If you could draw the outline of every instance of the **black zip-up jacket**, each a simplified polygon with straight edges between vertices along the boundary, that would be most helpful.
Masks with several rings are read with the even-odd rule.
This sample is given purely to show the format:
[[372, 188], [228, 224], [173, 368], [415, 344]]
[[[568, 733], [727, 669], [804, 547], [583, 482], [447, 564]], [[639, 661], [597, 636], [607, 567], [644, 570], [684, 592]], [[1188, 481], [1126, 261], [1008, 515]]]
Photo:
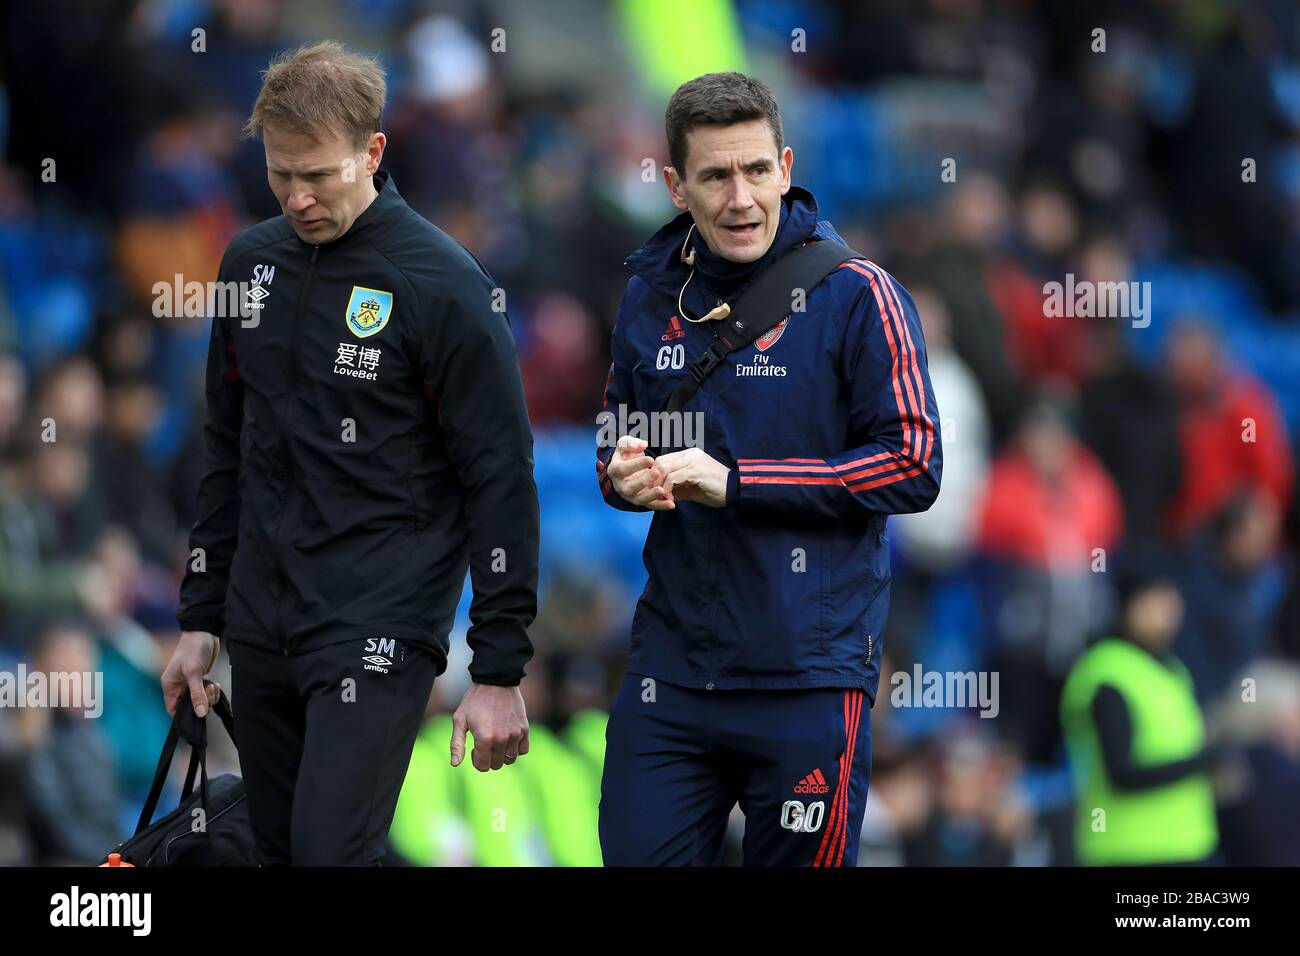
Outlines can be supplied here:
[[289, 655], [352, 639], [394, 638], [427, 645], [446, 663], [449, 635], [468, 565], [472, 580], [470, 675], [478, 684], [517, 685], [533, 650], [525, 630], [535, 617], [539, 520], [530, 426], [503, 297], [473, 255], [406, 205], [386, 171], [374, 176], [378, 195], [342, 237], [316, 247], [301, 240], [282, 215], [237, 235], [222, 260], [220, 281], [252, 283], [239, 296], [261, 306], [249, 316], [213, 318], [206, 378], [206, 472], [200, 484], [189, 566], [181, 586], [178, 624]]

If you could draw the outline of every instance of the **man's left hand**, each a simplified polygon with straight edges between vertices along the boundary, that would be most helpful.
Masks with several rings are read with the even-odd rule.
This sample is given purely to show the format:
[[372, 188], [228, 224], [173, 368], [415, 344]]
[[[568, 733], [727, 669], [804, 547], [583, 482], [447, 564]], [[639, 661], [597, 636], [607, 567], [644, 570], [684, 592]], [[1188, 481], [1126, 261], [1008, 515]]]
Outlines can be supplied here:
[[665, 471], [671, 483], [674, 497], [681, 500], [691, 501], [717, 508], [725, 507], [728, 478], [731, 470], [698, 448], [689, 448], [682, 451], [659, 456], [656, 461], [661, 470]]
[[500, 769], [504, 765], [512, 764], [529, 750], [528, 723], [524, 701], [518, 686], [498, 686], [473, 683], [462, 699], [453, 716], [453, 730], [451, 740], [451, 766], [456, 767], [464, 760], [466, 731], [473, 735], [475, 745], [470, 759], [476, 769], [483, 772]]

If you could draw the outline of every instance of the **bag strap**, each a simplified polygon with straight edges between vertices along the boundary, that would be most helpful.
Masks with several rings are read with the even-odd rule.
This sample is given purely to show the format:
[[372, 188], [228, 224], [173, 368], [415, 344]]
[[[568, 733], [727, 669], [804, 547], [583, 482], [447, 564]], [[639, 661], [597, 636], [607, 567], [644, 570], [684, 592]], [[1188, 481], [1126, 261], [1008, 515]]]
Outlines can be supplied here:
[[152, 783], [134, 834], [138, 835], [150, 825], [164, 785], [178, 741], [179, 734], [174, 719], [163, 746]]
[[669, 413], [677, 412], [694, 396], [704, 381], [723, 361], [727, 354], [746, 347], [776, 326], [790, 314], [793, 290], [800, 289], [807, 293], [847, 260], [864, 257], [842, 243], [830, 239], [806, 243], [787, 253], [758, 275], [747, 287], [726, 319], [720, 321], [715, 329], [715, 340], [704, 353], [688, 365], [690, 376], [678, 385], [664, 409]]
[[[206, 792], [207, 777], [206, 772], [206, 744], [200, 748], [191, 748], [191, 754], [181, 798], [182, 803], [192, 794], [196, 769], [201, 767], [204, 790], [203, 801], [205, 808], [207, 803]], [[223, 690], [212, 710], [221, 720], [230, 738], [237, 748], [233, 723], [233, 714]], [[206, 737], [206, 727], [202, 736]]]
[[[183, 717], [182, 704], [178, 707], [162, 749], [154, 777], [135, 831], [136, 835], [144, 831], [151, 823], [162, 793], [177, 747], [182, 736], [181, 720], [193, 721], [196, 726], [187, 728], [189, 732], [185, 735], [192, 747], [186, 778], [179, 805], [192, 794], [196, 772], [201, 772], [201, 797], [203, 809], [207, 813], [208, 795], [206, 764], [206, 722], [198, 719], [191, 708]], [[236, 747], [233, 716], [228, 699], [222, 690], [212, 710], [219, 718]], [[212, 682], [205, 679], [204, 687]]]
[[205, 820], [208, 812], [208, 777], [206, 769], [206, 746], [199, 748], [193, 748], [185, 781], [178, 806], [183, 805], [193, 792], [196, 764], [200, 771], [200, 804], [203, 809]]

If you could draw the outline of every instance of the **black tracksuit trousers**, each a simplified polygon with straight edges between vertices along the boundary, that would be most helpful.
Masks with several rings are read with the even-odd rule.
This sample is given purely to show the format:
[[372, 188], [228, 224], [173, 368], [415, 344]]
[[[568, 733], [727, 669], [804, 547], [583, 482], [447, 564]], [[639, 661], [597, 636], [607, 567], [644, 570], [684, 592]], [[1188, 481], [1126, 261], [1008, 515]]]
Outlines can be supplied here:
[[360, 638], [289, 656], [230, 639], [232, 702], [241, 765], [256, 844], [263, 865], [380, 865], [394, 811], [440, 662], [430, 648], [404, 641]]

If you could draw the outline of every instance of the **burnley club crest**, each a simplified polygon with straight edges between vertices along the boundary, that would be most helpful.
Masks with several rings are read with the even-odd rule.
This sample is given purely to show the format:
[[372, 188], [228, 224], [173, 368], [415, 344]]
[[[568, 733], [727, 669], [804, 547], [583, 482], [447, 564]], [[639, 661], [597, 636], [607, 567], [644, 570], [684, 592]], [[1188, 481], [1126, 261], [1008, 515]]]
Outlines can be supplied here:
[[391, 314], [393, 301], [393, 293], [354, 285], [346, 310], [346, 324], [355, 336], [363, 338], [376, 334], [386, 325]]

